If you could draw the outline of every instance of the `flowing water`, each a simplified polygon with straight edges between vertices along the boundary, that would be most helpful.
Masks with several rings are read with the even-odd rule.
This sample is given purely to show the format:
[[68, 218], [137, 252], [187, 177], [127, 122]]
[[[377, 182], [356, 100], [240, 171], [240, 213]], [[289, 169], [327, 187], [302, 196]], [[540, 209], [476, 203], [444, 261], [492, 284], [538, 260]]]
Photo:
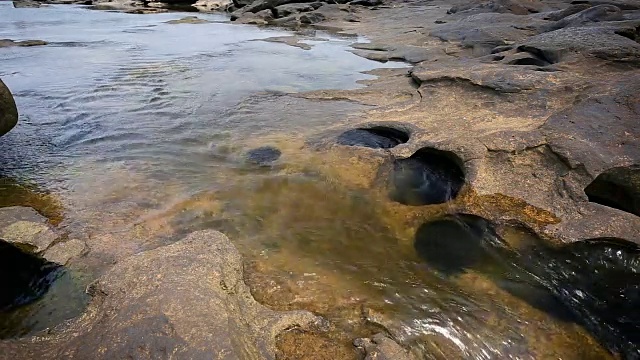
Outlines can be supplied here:
[[[633, 336], [619, 343], [601, 335], [608, 330], [616, 334], [633, 333], [635, 318], [627, 328], [601, 308], [570, 295], [558, 282], [589, 292], [591, 288], [564, 273], [563, 261], [573, 250], [540, 250], [536, 239], [524, 231], [508, 227], [496, 229], [487, 224], [465, 226], [484, 229], [449, 252], [424, 251], [423, 238], [466, 238], [464, 234], [438, 229], [433, 236], [421, 225], [453, 210], [448, 204], [418, 207], [395, 204], [378, 185], [362, 186], [375, 177], [382, 162], [360, 163], [362, 149], [318, 150], [306, 145], [308, 137], [347, 123], [350, 117], [367, 110], [366, 106], [344, 101], [311, 101], [292, 95], [309, 90], [359, 88], [359, 81], [373, 78], [363, 72], [384, 66], [349, 53], [349, 44], [363, 39], [322, 33], [306, 34], [310, 50], [260, 40], [293, 34], [285, 31], [230, 24], [224, 16], [197, 14], [206, 24], [168, 24], [186, 15], [178, 13], [140, 15], [100, 11], [71, 6], [50, 6], [38, 9], [13, 9], [9, 2], [0, 2], [0, 38], [46, 40], [48, 46], [0, 48], [0, 76], [13, 92], [20, 111], [20, 124], [0, 141], [1, 206], [21, 204], [38, 208], [69, 238], [84, 239], [91, 251], [68, 267], [73, 276], [64, 277], [39, 301], [44, 311], [23, 311], [24, 320], [3, 335], [20, 335], [49, 327], [82, 312], [82, 301], [65, 301], [64, 294], [74, 281], [81, 288], [120, 258], [175, 241], [190, 231], [211, 228], [226, 232], [247, 258], [247, 279], [257, 299], [277, 309], [307, 308], [328, 317], [336, 325], [331, 337], [350, 352], [352, 339], [379, 331], [372, 323], [384, 325], [397, 340], [428, 358], [553, 358], [580, 359], [609, 357], [605, 348], [632, 356], [637, 349]], [[634, 282], [638, 272], [637, 252], [623, 248], [611, 267], [620, 270], [616, 275]], [[246, 160], [246, 151], [263, 146], [276, 146], [282, 154], [274, 164], [261, 167]], [[558, 261], [560, 271], [547, 271], [539, 252]], [[589, 248], [588, 260], [614, 251]], [[492, 251], [506, 244], [530, 250]], [[480, 253], [468, 259], [459, 254]], [[477, 239], [492, 240], [478, 246]]]

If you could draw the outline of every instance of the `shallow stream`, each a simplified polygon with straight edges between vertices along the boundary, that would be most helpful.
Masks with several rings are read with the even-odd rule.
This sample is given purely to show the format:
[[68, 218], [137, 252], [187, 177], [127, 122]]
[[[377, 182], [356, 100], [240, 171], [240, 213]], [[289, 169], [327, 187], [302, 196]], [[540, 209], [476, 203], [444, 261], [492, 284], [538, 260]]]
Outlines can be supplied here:
[[[84, 239], [90, 250], [86, 257], [71, 263], [67, 274], [27, 310], [2, 317], [3, 337], [28, 334], [50, 327], [81, 313], [86, 300], [78, 299], [78, 291], [122, 257], [173, 242], [191, 231], [212, 228], [227, 233], [247, 259], [247, 280], [258, 300], [277, 309], [309, 309], [325, 316], [335, 325], [328, 337], [341, 344], [345, 354], [354, 355], [351, 342], [355, 337], [372, 335], [382, 324], [396, 339], [425, 358], [534, 358], [597, 359], [609, 357], [611, 351], [638, 358], [637, 318], [620, 319], [620, 314], [601, 305], [600, 292], [621, 291], [630, 304], [639, 300], [640, 255], [635, 247], [596, 245], [585, 248], [550, 248], [524, 229], [494, 225], [462, 215], [441, 218], [455, 210], [447, 204], [414, 207], [393, 202], [383, 190], [346, 184], [343, 178], [361, 176], [357, 165], [338, 176], [330, 169], [358, 159], [327, 154], [308, 145], [306, 140], [330, 127], [346, 125], [351, 117], [368, 110], [367, 106], [345, 101], [311, 101], [292, 94], [318, 89], [352, 89], [365, 86], [360, 81], [374, 78], [364, 72], [382, 67], [404, 67], [397, 63], [379, 64], [349, 53], [349, 45], [364, 39], [319, 32], [300, 34], [311, 50], [261, 40], [293, 34], [288, 31], [229, 24], [225, 16], [197, 14], [209, 24], [172, 24], [168, 22], [191, 14], [175, 13], [140, 15], [93, 10], [74, 6], [49, 6], [38, 9], [13, 9], [10, 2], [0, 2], [0, 38], [47, 40], [47, 46], [0, 48], [0, 76], [14, 94], [21, 115], [18, 127], [0, 139], [0, 205], [33, 205], [69, 238]], [[264, 146], [277, 147], [282, 155], [265, 167], [246, 158], [247, 151]], [[623, 280], [607, 290], [584, 283], [590, 271], [610, 273]], [[434, 248], [429, 239], [445, 239]], [[594, 295], [582, 301], [577, 293]]]

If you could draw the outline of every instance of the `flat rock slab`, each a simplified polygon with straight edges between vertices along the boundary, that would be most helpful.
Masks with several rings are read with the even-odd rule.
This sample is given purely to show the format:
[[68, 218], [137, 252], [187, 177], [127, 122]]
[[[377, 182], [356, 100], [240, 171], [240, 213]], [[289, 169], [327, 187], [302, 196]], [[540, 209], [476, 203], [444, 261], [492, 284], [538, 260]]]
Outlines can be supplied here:
[[254, 300], [243, 280], [243, 268], [240, 254], [224, 234], [214, 231], [201, 231], [193, 233], [176, 243], [130, 257], [115, 265], [111, 270], [92, 285], [89, 290], [93, 299], [84, 315], [66, 328], [45, 336], [0, 342], [0, 351], [4, 358], [19, 359], [29, 358], [46, 359], [73, 358], [90, 359], [273, 359], [275, 355], [275, 336], [284, 329], [296, 326], [306, 326], [320, 319], [306, 311], [276, 312], [261, 305]]

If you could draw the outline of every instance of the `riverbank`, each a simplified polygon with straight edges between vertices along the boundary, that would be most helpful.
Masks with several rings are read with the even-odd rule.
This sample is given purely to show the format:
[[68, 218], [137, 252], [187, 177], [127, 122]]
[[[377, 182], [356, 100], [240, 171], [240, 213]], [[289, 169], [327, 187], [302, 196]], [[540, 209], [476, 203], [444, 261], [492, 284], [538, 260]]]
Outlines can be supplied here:
[[[525, 234], [509, 238], [509, 231], [536, 235], [552, 243], [570, 243], [583, 240], [616, 238], [639, 244], [638, 189], [638, 112], [639, 56], [637, 8], [631, 3], [571, 5], [561, 2], [496, 2], [461, 4], [412, 1], [372, 7], [330, 4], [306, 7], [301, 13], [270, 20], [258, 19], [252, 14], [237, 14], [239, 22], [270, 23], [297, 27], [314, 22], [313, 28], [366, 36], [372, 43], [354, 45], [356, 54], [379, 61], [399, 60], [411, 63], [412, 69], [384, 69], [371, 71], [379, 78], [365, 81], [365, 89], [305, 92], [273, 100], [276, 104], [299, 101], [308, 108], [324, 102], [340, 101], [369, 107], [367, 111], [320, 131], [294, 139], [290, 149], [278, 135], [285, 158], [295, 151], [320, 159], [309, 167], [344, 187], [366, 191], [381, 199], [396, 191], [393, 202], [373, 202], [374, 209], [355, 219], [364, 223], [379, 216], [382, 224], [373, 231], [386, 231], [400, 239], [416, 237], [426, 220], [449, 214], [472, 214], [490, 220], [499, 235], [517, 249]], [[550, 320], [548, 314], [519, 303], [516, 298], [475, 270], [462, 275], [454, 281], [469, 292], [494, 296], [531, 323], [514, 329], [515, 319], [484, 318], [505, 324], [483, 324], [480, 341], [439, 333], [438, 329], [461, 329], [454, 324], [424, 326], [421, 337], [404, 331], [403, 322], [370, 304], [375, 301], [343, 293], [322, 300], [318, 299], [345, 289], [345, 279], [311, 281], [286, 275], [254, 259], [245, 278], [257, 300], [277, 310], [306, 309], [329, 318], [334, 330], [294, 330], [280, 335], [280, 358], [343, 358], [358, 355], [346, 348], [345, 338], [354, 333], [370, 336], [383, 326], [385, 334], [419, 356], [464, 357], [497, 344], [491, 336], [513, 334], [512, 342], [497, 351], [496, 356], [602, 358], [600, 345], [573, 323]], [[426, 205], [434, 197], [417, 191], [407, 194], [395, 188], [415, 169], [432, 168], [438, 162], [437, 180], [445, 179], [446, 205]], [[317, 206], [328, 197], [337, 205], [331, 210], [348, 218], [352, 203], [335, 188], [322, 188], [314, 198], [313, 187], [301, 182], [285, 188], [308, 196], [305, 208]], [[381, 335], [356, 342], [372, 358], [376, 352], [398, 360], [399, 347]], [[270, 179], [258, 195], [272, 201], [287, 199], [288, 195]], [[253, 210], [263, 219], [280, 219], [257, 202]], [[403, 246], [380, 248], [380, 252], [399, 252], [386, 258], [402, 259]], [[621, 260], [618, 264], [625, 273], [633, 273], [635, 268]], [[159, 347], [176, 337], [162, 332]], [[230, 192], [227, 199], [216, 192], [215, 201], [232, 201], [234, 193]], [[463, 188], [448, 189], [463, 176]], [[632, 354], [636, 349], [622, 345], [621, 353]], [[291, 259], [308, 253], [296, 248]], [[154, 323], [143, 331], [165, 327]], [[372, 269], [390, 265], [374, 262]], [[309, 296], [309, 290], [320, 291], [320, 295]], [[519, 339], [512, 331], [529, 335]], [[361, 247], [361, 255], [372, 250]], [[413, 159], [406, 167], [401, 161]], [[349, 326], [360, 329], [349, 333]]]

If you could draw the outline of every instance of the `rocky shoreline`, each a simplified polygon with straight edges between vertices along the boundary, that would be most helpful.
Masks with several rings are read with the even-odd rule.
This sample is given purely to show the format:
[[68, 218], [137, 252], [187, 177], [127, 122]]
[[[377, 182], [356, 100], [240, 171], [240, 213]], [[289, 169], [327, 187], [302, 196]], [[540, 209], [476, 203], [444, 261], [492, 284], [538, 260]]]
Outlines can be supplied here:
[[[373, 72], [379, 77], [363, 89], [343, 91], [319, 91], [295, 95], [312, 100], [347, 100], [374, 106], [374, 110], [347, 126], [332, 128], [307, 142], [309, 148], [334, 151], [346, 158], [357, 152], [360, 161], [378, 164], [393, 176], [374, 174], [371, 179], [401, 190], [412, 187], [413, 173], [426, 166], [448, 184], [465, 183], [454, 189], [445, 190], [447, 199], [438, 199], [420, 190], [422, 183], [411, 193], [396, 192], [394, 201], [419, 207], [453, 200], [447, 212], [477, 216], [496, 224], [518, 225], [553, 244], [616, 239], [632, 245], [640, 243], [640, 5], [631, 0], [583, 0], [401, 1], [303, 2], [259, 0], [255, 1], [198, 1], [194, 6], [202, 11], [231, 11], [232, 21], [248, 24], [280, 26], [297, 30], [326, 30], [366, 36], [372, 42], [354, 45], [353, 53], [377, 61], [403, 61], [411, 64], [412, 69], [386, 69]], [[63, 330], [35, 338], [1, 342], [3, 358], [113, 357], [140, 356], [144, 358], [274, 358], [277, 354], [275, 339], [282, 330], [323, 331], [324, 321], [307, 312], [274, 312], [255, 302], [243, 280], [242, 263], [237, 251], [224, 235], [211, 231], [195, 233], [176, 243], [127, 258], [119, 262], [90, 288], [93, 299], [86, 313]], [[46, 231], [26, 231], [32, 240], [12, 240], [24, 235], [18, 219], [3, 231], [5, 241], [31, 244], [46, 260], [63, 265], [67, 260], [83, 252], [84, 245], [59, 242]], [[370, 314], [369, 320], [384, 327], [387, 333], [354, 342], [366, 359], [409, 359], [419, 357], [399, 346], [401, 333], [392, 322]], [[166, 11], [173, 3], [81, 1], [82, 4], [140, 12]], [[331, 351], [324, 349], [302, 358], [330, 358]], [[9, 120], [0, 117], [0, 131], [18, 117], [9, 110]], [[620, 350], [626, 357], [633, 358], [633, 350]], [[283, 41], [295, 47], [298, 43], [294, 38]], [[627, 301], [637, 304], [640, 299], [632, 296]], [[347, 174], [340, 174], [342, 181], [349, 182]]]

